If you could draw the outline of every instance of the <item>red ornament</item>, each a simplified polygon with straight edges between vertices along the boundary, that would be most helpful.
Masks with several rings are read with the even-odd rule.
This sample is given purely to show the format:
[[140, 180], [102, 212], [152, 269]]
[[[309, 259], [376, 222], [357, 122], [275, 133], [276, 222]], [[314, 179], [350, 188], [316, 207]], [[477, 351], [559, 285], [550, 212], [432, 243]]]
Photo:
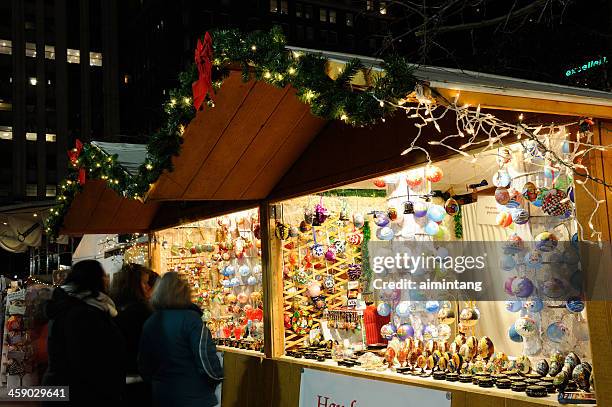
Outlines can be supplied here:
[[373, 183], [374, 185], [379, 188], [384, 188], [386, 186], [386, 182], [382, 178], [378, 178], [373, 181]]
[[443, 171], [438, 167], [433, 165], [432, 166], [428, 166], [426, 170], [426, 176], [427, 180], [434, 183], [438, 182], [442, 179], [443, 175]]
[[198, 71], [198, 80], [192, 84], [193, 100], [195, 109], [198, 111], [205, 101], [207, 95], [212, 98], [214, 98], [214, 90], [212, 84], [212, 60], [213, 52], [212, 39], [209, 33], [207, 31], [204, 38], [204, 41], [198, 40], [195, 52], [195, 61]]
[[78, 181], [80, 185], [84, 185], [86, 182], [86, 174], [85, 167], [81, 166], [79, 168], [78, 158], [79, 158], [83, 148], [83, 143], [78, 139], [76, 139], [74, 148], [68, 151], [68, 156], [72, 166], [79, 169], [78, 174]]
[[416, 188], [422, 184], [423, 180], [422, 176], [412, 173], [414, 174], [408, 174], [406, 178], [406, 182], [411, 189], [415, 189]]

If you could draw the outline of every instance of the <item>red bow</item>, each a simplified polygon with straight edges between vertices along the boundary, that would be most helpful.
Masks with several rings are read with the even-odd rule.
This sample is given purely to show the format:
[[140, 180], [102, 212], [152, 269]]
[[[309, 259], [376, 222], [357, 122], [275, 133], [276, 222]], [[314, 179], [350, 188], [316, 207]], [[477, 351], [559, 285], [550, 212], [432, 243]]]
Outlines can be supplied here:
[[83, 144], [78, 138], [75, 142], [75, 147], [68, 151], [68, 156], [72, 165], [75, 167], [79, 167], [78, 177], [78, 181], [80, 185], [84, 185], [86, 182], [86, 172], [84, 166], [79, 166], [77, 161], [82, 151], [83, 147]]
[[195, 61], [198, 71], [198, 80], [192, 84], [193, 100], [195, 109], [199, 110], [206, 98], [207, 93], [213, 99], [214, 91], [212, 84], [212, 78], [211, 74], [212, 68], [212, 56], [213, 54], [212, 39], [207, 31], [204, 37], [204, 42], [198, 40], [195, 52]]

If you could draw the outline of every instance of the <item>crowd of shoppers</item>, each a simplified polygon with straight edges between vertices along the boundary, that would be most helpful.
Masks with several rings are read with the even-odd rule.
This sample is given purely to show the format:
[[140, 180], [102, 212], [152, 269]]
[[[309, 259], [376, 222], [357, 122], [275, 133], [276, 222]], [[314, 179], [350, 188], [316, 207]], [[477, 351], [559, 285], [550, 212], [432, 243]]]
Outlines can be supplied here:
[[151, 270], [137, 264], [126, 264], [113, 278], [112, 288], [102, 265], [94, 260], [85, 260], [75, 264], [63, 284], [54, 290], [52, 297], [46, 305], [46, 314], [49, 319], [48, 338], [49, 367], [43, 378], [43, 386], [69, 386], [70, 405], [119, 405], [192, 406], [212, 407], [218, 404], [214, 391], [223, 378], [223, 370], [208, 328], [202, 321], [200, 309], [191, 303], [191, 289], [187, 282], [175, 272], [166, 273], [160, 278]]

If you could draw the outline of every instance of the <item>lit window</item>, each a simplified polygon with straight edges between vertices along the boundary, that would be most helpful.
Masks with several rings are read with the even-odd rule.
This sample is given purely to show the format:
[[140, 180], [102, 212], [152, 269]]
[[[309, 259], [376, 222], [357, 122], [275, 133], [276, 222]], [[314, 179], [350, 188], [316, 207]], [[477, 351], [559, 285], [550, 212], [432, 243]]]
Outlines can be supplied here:
[[302, 4], [300, 3], [296, 3], [295, 8], [295, 13], [296, 17], [301, 18], [303, 15], [302, 8]]
[[305, 5], [304, 8], [303, 18], [308, 19], [312, 18], [313, 14], [313, 11], [312, 6], [308, 5]]
[[90, 66], [102, 66], [102, 54], [98, 52], [90, 52]]
[[12, 140], [12, 127], [8, 126], [0, 126], [0, 140]]
[[26, 134], [26, 140], [29, 141], [37, 141], [37, 133], [29, 132], [27, 133]]
[[354, 23], [353, 18], [353, 14], [351, 13], [346, 13], [346, 17], [345, 20], [346, 26], [352, 27]]
[[372, 11], [374, 7], [374, 4], [373, 0], [366, 0], [366, 10], [368, 11]]
[[35, 184], [27, 184], [26, 187], [26, 196], [29, 197], [36, 197], [37, 195], [37, 185]]
[[381, 1], [380, 4], [379, 10], [381, 15], [386, 15], [387, 13], [387, 6], [386, 1]]
[[270, 12], [273, 13], [277, 13], [278, 11], [278, 4], [277, 0], [270, 0]]
[[45, 136], [45, 141], [48, 142], [56, 142], [56, 134], [51, 134], [47, 133]]
[[334, 10], [330, 10], [329, 13], [329, 22], [332, 23], [336, 23], [336, 11]]
[[29, 80], [29, 84], [33, 86], [36, 86], [37, 84], [37, 78], [35, 77], [30, 77]]
[[287, 15], [288, 13], [288, 1], [286, 0], [281, 0], [281, 5], [280, 10], [281, 14]]
[[56, 196], [57, 190], [57, 189], [56, 185], [46, 185], [45, 196], [48, 197], [52, 197]]
[[9, 40], [0, 40], [0, 54], [4, 54], [11, 55], [12, 53], [12, 42]]
[[324, 8], [320, 8], [320, 21], [323, 22], [327, 22], [327, 10]]

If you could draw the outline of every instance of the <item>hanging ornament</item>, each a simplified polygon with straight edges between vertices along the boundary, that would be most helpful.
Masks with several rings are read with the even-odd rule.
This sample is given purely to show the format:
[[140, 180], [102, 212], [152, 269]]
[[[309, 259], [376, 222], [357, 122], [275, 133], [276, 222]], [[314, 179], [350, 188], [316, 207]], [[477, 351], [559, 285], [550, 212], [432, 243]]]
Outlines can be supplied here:
[[546, 335], [549, 339], [551, 341], [555, 343], [562, 343], [569, 331], [567, 327], [560, 321], [557, 322], [554, 322], [549, 325], [546, 330]]
[[314, 220], [314, 212], [309, 208], [305, 208], [304, 211], [304, 222], [308, 225], [312, 225]]
[[416, 202], [414, 206], [414, 216], [418, 218], [420, 218], [426, 215], [427, 213], [428, 208], [426, 203], [422, 202]]
[[549, 162], [545, 164], [544, 171], [544, 176], [549, 179], [554, 179], [559, 173], [559, 169], [552, 164], [552, 163]]
[[438, 167], [434, 165], [429, 165], [426, 169], [426, 179], [431, 182], [434, 183], [438, 182], [442, 179], [443, 175], [443, 171]]
[[552, 299], [557, 299], [561, 297], [565, 294], [566, 290], [565, 285], [560, 279], [556, 278], [551, 279], [546, 281], [542, 284], [542, 290], [545, 296]]
[[520, 225], [526, 224], [529, 220], [529, 214], [526, 209], [520, 208], [512, 212], [511, 217], [512, 215], [512, 219], [515, 224]]
[[404, 204], [404, 209], [403, 213], [406, 214], [413, 214], [415, 213], [414, 208], [414, 203], [410, 201], [406, 201]]
[[558, 243], [558, 239], [555, 234], [545, 231], [538, 234], [535, 238], [535, 245], [536, 249], [542, 252], [551, 252], [557, 247]]
[[400, 317], [408, 317], [410, 314], [410, 303], [407, 301], [402, 301], [396, 306], [395, 311], [396, 315]]
[[480, 316], [476, 309], [471, 307], [467, 307], [461, 310], [459, 318], [462, 324], [467, 327], [471, 327], [475, 326], [478, 322]]
[[450, 325], [454, 323], [455, 321], [456, 316], [455, 315], [455, 311], [449, 306], [443, 306], [438, 312], [438, 320], [441, 324]]
[[389, 224], [390, 220], [389, 216], [385, 213], [380, 211], [378, 211], [374, 213], [374, 221], [377, 226], [382, 227], [386, 226]]
[[451, 197], [445, 202], [444, 207], [445, 210], [447, 214], [453, 216], [459, 212], [459, 205], [457, 201], [453, 198]]
[[358, 213], [357, 213], [353, 215], [353, 224], [356, 229], [360, 229], [364, 226], [365, 220], [363, 215]]
[[510, 186], [512, 178], [510, 176], [506, 170], [498, 170], [493, 176], [492, 181], [493, 185], [499, 188], [507, 188]]
[[327, 218], [328, 218], [329, 214], [327, 210], [322, 204], [322, 197], [320, 203], [316, 205], [314, 213], [314, 216], [313, 225], [319, 226], [323, 224]]
[[566, 302], [566, 306], [567, 310], [573, 313], [579, 313], [583, 311], [585, 307], [584, 301], [581, 298], [577, 297], [570, 297]]
[[571, 210], [571, 205], [567, 196], [565, 192], [561, 190], [555, 189], [551, 189], [544, 197], [542, 203], [542, 210], [547, 214], [551, 216], [560, 216], [564, 215], [567, 211]]
[[397, 327], [396, 333], [399, 339], [403, 341], [410, 337], [414, 337], [414, 329], [412, 325], [408, 324], [402, 324]]
[[532, 317], [528, 316], [522, 316], [515, 321], [514, 325], [516, 332], [524, 338], [528, 338], [534, 336], [537, 332], [537, 323]]
[[359, 263], [351, 263], [348, 265], [348, 269], [347, 273], [349, 278], [349, 280], [354, 281], [359, 280], [362, 274], [362, 265]]
[[496, 219], [497, 225], [501, 226], [505, 228], [510, 226], [512, 223], [512, 217], [509, 213], [505, 212], [500, 212], [496, 217]]
[[379, 240], [388, 241], [393, 239], [394, 235], [393, 229], [391, 227], [385, 226], [386, 227], [379, 228], [377, 229], [376, 234], [376, 235]]
[[378, 304], [377, 309], [377, 313], [381, 316], [385, 317], [390, 315], [391, 311], [391, 306], [386, 302], [382, 302]]
[[282, 223], [278, 222], [277, 222], [275, 230], [275, 236], [280, 240], [284, 240], [288, 238], [289, 236], [289, 230], [288, 226]]
[[508, 331], [508, 335], [511, 340], [518, 343], [523, 342], [523, 337], [516, 331], [515, 324], [513, 324], [509, 327]]
[[436, 222], [432, 221], [430, 221], [425, 225], [424, 229], [425, 233], [431, 236], [433, 236], [437, 234], [439, 230], [439, 226]]
[[522, 302], [519, 300], [509, 300], [505, 302], [505, 306], [506, 310], [510, 312], [515, 312], [513, 313], [520, 311], [522, 308]]
[[536, 297], [526, 301], [523, 303], [523, 307], [529, 312], [533, 314], [534, 313], [538, 313], [542, 311], [544, 307], [543, 301], [539, 298]]
[[335, 262], [336, 260], [336, 255], [335, 246], [331, 245], [330, 245], [325, 253], [325, 260], [331, 262]]
[[534, 286], [532, 282], [529, 278], [525, 277], [518, 277], [512, 281], [511, 289], [513, 294], [520, 298], [527, 298], [532, 294], [534, 290]]
[[509, 254], [516, 254], [524, 250], [524, 244], [522, 239], [517, 233], [512, 233], [508, 238], [503, 247], [504, 253]]
[[347, 237], [347, 242], [355, 246], [359, 246], [362, 244], [363, 240], [363, 235], [361, 232], [355, 231], [357, 232], [350, 233]]
[[522, 194], [524, 198], [530, 202], [534, 202], [537, 198], [538, 194], [538, 190], [536, 185], [532, 182], [529, 181], [524, 184], [522, 190]]
[[421, 176], [419, 171], [412, 171], [407, 174], [406, 178], [406, 182], [409, 187], [414, 190], [415, 189], [421, 185], [423, 181], [423, 177]]
[[390, 340], [394, 337], [396, 333], [396, 329], [394, 325], [392, 324], [386, 324], [381, 327], [380, 333], [382, 338], [386, 340]]
[[510, 195], [508, 189], [505, 187], [498, 187], [495, 192], [495, 199], [498, 204], [502, 205], [506, 205], [510, 200]]
[[398, 213], [396, 208], [394, 207], [390, 207], [387, 212], [387, 214], [388, 218], [392, 221], [396, 221], [398, 217]]
[[431, 205], [427, 211], [427, 215], [430, 220], [434, 222], [441, 222], [444, 218], [446, 216], [446, 212], [444, 208], [442, 206], [438, 205]]

